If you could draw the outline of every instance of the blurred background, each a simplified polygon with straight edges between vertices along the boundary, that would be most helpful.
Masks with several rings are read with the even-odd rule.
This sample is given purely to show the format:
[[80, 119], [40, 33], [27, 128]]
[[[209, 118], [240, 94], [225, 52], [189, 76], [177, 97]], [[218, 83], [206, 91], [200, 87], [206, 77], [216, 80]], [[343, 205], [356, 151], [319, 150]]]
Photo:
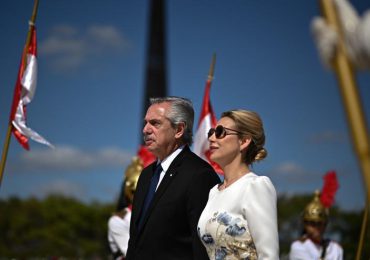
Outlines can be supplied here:
[[[158, 40], [158, 34], [150, 36], [151, 20], [151, 0], [123, 1], [116, 0], [44, 1], [40, 0], [36, 22], [38, 42], [38, 79], [36, 96], [27, 109], [28, 125], [57, 147], [52, 149], [31, 141], [31, 151], [25, 151], [12, 136], [8, 157], [0, 190], [0, 228], [6, 235], [1, 237], [0, 254], [7, 257], [46, 256], [70, 256], [106, 258], [108, 250], [106, 243], [106, 221], [114, 208], [120, 191], [125, 169], [141, 144], [141, 130], [146, 98], [145, 89], [152, 88], [170, 95], [187, 97], [193, 101], [198, 122], [208, 72], [213, 52], [217, 55], [216, 68], [211, 93], [211, 101], [217, 117], [225, 110], [240, 108], [257, 111], [263, 119], [267, 138], [266, 145], [269, 155], [263, 162], [254, 165], [254, 172], [271, 177], [279, 196], [279, 222], [282, 259], [286, 255], [291, 241], [299, 236], [300, 211], [312, 197], [314, 190], [322, 188], [322, 175], [333, 169], [337, 174], [340, 187], [337, 193], [330, 232], [344, 246], [347, 259], [354, 259], [365, 202], [365, 194], [362, 175], [354, 152], [335, 73], [323, 65], [314, 42], [310, 26], [313, 18], [321, 15], [318, 1], [267, 1], [263, 0], [203, 1], [164, 1], [163, 24], [163, 53], [159, 58], [149, 51], [150, 42]], [[33, 0], [4, 0], [0, 9], [0, 29], [2, 33], [0, 61], [0, 146], [4, 145], [15, 82], [33, 8]], [[356, 76], [366, 118], [369, 122], [370, 105], [369, 71], [357, 71]], [[162, 62], [163, 84], [159, 87], [149, 80], [149, 67]], [[352, 0], [351, 3], [360, 15], [370, 8], [369, 2], [364, 0]]]

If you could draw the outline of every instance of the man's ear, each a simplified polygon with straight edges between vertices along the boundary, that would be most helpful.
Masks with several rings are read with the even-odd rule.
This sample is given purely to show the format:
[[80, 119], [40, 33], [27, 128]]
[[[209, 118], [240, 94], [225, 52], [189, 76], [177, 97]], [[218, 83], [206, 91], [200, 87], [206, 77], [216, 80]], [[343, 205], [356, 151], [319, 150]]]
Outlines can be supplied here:
[[177, 126], [176, 129], [175, 138], [179, 139], [184, 135], [185, 129], [185, 124], [184, 122], [180, 122]]
[[246, 149], [248, 147], [252, 140], [251, 136], [246, 136], [241, 139], [240, 140], [240, 151], [242, 151]]

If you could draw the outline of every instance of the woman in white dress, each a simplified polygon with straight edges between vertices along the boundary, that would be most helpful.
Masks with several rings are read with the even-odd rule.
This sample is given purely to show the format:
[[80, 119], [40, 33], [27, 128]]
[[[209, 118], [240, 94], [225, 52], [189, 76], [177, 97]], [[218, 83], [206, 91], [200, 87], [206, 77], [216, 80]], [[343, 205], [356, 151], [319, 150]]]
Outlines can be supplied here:
[[275, 188], [269, 178], [265, 176], [258, 176], [250, 170], [252, 163], [263, 159], [267, 156], [267, 152], [264, 148], [265, 136], [262, 121], [257, 113], [244, 110], [232, 110], [223, 113], [216, 128], [210, 128], [208, 135], [210, 146], [210, 158], [221, 166], [224, 172], [224, 181], [210, 190], [208, 202], [198, 222], [198, 234], [207, 251], [209, 258], [213, 260], [232, 259], [279, 259], [279, 248], [277, 223], [276, 194]]

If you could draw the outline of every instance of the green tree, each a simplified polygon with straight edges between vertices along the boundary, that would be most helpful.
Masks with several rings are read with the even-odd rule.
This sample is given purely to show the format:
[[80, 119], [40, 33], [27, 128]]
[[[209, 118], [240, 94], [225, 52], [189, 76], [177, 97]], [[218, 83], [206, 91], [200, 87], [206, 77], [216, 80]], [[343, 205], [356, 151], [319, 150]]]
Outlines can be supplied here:
[[[7, 259], [14, 258], [21, 259], [54, 257], [107, 259], [109, 255], [107, 236], [107, 222], [115, 207], [111, 204], [103, 204], [95, 202], [86, 205], [76, 199], [53, 195], [41, 200], [31, 198], [23, 200], [13, 197], [6, 200], [0, 200], [0, 259]], [[301, 217], [304, 208], [312, 198], [312, 194], [291, 196], [283, 195], [278, 198], [278, 219], [281, 259], [287, 258], [291, 242], [300, 236], [302, 230]], [[327, 229], [327, 236], [341, 243], [343, 247], [346, 259], [355, 259], [362, 220], [362, 211], [344, 211], [334, 206], [330, 212], [330, 223]], [[361, 259], [370, 259], [370, 236], [368, 231], [365, 240], [363, 253]]]
[[86, 205], [74, 199], [57, 196], [51, 196], [42, 201], [32, 198], [23, 201], [17, 198], [11, 198], [7, 201], [3, 200], [0, 201], [0, 230], [5, 231], [0, 238], [0, 255], [6, 257], [26, 258], [29, 257], [40, 257], [61, 256], [71, 258], [76, 258], [107, 257], [109, 254], [107, 242], [107, 221], [114, 208], [111, 204], [105, 205], [97, 203]]

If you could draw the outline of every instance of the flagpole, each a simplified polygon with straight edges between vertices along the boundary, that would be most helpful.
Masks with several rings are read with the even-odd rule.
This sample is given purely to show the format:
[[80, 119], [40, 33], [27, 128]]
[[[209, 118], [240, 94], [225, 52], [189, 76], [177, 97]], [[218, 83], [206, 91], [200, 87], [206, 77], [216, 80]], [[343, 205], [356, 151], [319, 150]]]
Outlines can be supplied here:
[[[4, 145], [3, 148], [2, 157], [0, 167], [0, 187], [1, 187], [6, 161], [11, 138], [11, 135], [13, 127], [11, 118], [10, 117], [7, 132]], [[35, 0], [34, 3], [33, 10], [31, 18], [29, 22], [29, 28], [25, 45], [23, 52], [22, 57], [23, 64], [26, 64], [27, 52], [28, 47], [30, 43], [31, 37], [32, 28], [34, 27], [36, 19], [38, 6], [38, 0]]]
[[[321, 0], [320, 2], [323, 15], [326, 19], [327, 23], [337, 31], [339, 42], [336, 54], [333, 60], [333, 64], [339, 84], [340, 90], [346, 113], [348, 123], [352, 137], [352, 141], [360, 164], [365, 185], [365, 188], [367, 196], [365, 208], [365, 212], [369, 210], [370, 194], [370, 153], [368, 133], [365, 118], [360, 99], [352, 65], [346, 55], [346, 51], [343, 39], [343, 32], [332, 0]], [[363, 241], [363, 237], [361, 234], [356, 259], [359, 259], [361, 254]], [[361, 233], [363, 233], [366, 226], [366, 219], [364, 219]], [[363, 215], [367, 219], [367, 213]]]
[[216, 53], [214, 53], [212, 57], [212, 59], [209, 72], [208, 76], [208, 80], [211, 81], [212, 81], [214, 77], [214, 73], [216, 60]]

